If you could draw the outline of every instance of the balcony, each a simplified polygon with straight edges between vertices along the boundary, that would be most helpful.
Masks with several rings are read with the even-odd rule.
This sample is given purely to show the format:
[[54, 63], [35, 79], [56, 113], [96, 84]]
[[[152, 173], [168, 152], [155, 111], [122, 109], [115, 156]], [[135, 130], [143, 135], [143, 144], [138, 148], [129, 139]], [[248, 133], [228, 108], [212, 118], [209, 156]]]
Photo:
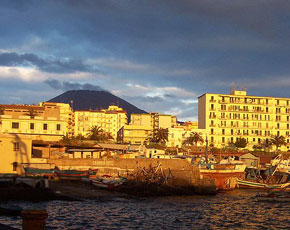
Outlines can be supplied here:
[[217, 101], [215, 100], [211, 100], [213, 99], [209, 100], [209, 102], [214, 103]]

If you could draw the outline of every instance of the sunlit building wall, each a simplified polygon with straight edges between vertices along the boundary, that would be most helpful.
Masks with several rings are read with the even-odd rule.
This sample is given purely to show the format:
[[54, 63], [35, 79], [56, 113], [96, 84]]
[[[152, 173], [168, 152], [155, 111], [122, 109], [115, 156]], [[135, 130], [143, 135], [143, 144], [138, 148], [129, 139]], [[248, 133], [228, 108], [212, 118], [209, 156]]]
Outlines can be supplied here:
[[5, 134], [31, 135], [35, 137], [40, 137], [37, 139], [48, 140], [58, 140], [65, 136], [67, 132], [67, 121], [61, 116], [60, 111], [60, 107], [56, 105], [46, 106], [42, 105], [38, 106], [34, 105], [0, 105], [1, 110], [0, 119], [0, 133]]
[[131, 125], [125, 125], [119, 130], [118, 135], [118, 141], [126, 143], [135, 144], [142, 144], [147, 141], [148, 141], [150, 136], [151, 136], [153, 130], [151, 126]]
[[269, 97], [253, 96], [247, 95], [247, 92], [243, 90], [232, 90], [231, 94], [216, 94], [208, 93], [201, 95], [198, 99], [198, 119], [199, 129], [207, 129], [209, 143], [213, 143], [215, 147], [222, 147], [226, 146], [231, 142], [235, 142], [239, 138], [245, 138], [248, 143], [247, 148], [252, 149], [254, 145], [261, 145], [263, 141], [270, 140], [271, 135], [281, 135], [285, 137], [287, 145], [280, 148], [282, 150], [289, 150], [290, 114], [290, 98], [281, 98]]
[[89, 135], [90, 131], [92, 127], [97, 126], [101, 128], [104, 132], [109, 133], [110, 133], [114, 140], [117, 140], [117, 134], [120, 129], [126, 124], [127, 124], [127, 115], [125, 111], [117, 106], [109, 106], [109, 108], [107, 109], [91, 111], [75, 111], [75, 132], [75, 136], [81, 135], [85, 136]]
[[[183, 126], [178, 126], [173, 128], [169, 128], [168, 139], [167, 144], [166, 142], [167, 147], [182, 147], [185, 140], [191, 136], [189, 135], [191, 135], [196, 132], [200, 134], [201, 137], [205, 140], [206, 138], [206, 129], [199, 129], [195, 126], [193, 127], [182, 125]], [[198, 142], [197, 145], [198, 146], [205, 145], [205, 142], [203, 143]], [[195, 145], [195, 143], [192, 144]]]

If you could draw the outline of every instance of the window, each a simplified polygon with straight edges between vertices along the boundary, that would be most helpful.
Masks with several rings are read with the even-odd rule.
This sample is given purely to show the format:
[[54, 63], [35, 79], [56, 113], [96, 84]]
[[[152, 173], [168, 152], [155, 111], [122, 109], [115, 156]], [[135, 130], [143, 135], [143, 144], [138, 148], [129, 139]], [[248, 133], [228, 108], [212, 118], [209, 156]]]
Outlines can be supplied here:
[[13, 150], [15, 151], [19, 151], [19, 142], [14, 142], [13, 145]]
[[43, 130], [47, 130], [48, 126], [47, 124], [43, 124]]
[[12, 122], [12, 129], [19, 129], [19, 123], [17, 122]]
[[30, 129], [33, 130], [34, 130], [34, 123], [30, 123]]
[[61, 129], [61, 125], [59, 124], [57, 124], [56, 128], [59, 132]]

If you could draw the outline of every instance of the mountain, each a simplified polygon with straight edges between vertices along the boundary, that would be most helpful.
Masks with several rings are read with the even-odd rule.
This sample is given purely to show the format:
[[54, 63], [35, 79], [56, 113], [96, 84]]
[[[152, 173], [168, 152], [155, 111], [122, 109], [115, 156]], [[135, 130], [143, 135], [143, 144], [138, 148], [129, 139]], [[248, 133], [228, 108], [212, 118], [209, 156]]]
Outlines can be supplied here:
[[53, 102], [66, 103], [71, 104], [71, 101], [73, 101], [73, 110], [90, 110], [107, 109], [111, 105], [116, 105], [126, 110], [129, 120], [132, 113], [147, 113], [146, 111], [142, 110], [122, 99], [110, 93], [105, 91], [83, 90], [70, 90], [56, 97], [49, 100], [48, 102]]

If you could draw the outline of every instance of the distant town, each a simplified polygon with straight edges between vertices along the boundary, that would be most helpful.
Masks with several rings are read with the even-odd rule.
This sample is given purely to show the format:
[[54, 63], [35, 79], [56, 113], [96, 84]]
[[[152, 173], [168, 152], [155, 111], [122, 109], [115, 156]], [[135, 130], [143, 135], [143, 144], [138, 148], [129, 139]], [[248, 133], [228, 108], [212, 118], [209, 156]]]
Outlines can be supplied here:
[[[77, 146], [92, 146], [92, 140], [96, 144], [107, 146], [114, 146], [115, 150], [126, 153], [137, 149], [141, 150], [132, 157], [142, 154], [145, 147], [155, 149], [151, 156], [166, 158], [167, 154], [187, 155], [193, 153], [204, 153], [206, 148], [216, 152], [234, 152], [238, 150], [262, 152], [289, 151], [290, 111], [290, 98], [281, 98], [249, 96], [245, 90], [232, 90], [231, 94], [217, 94], [205, 93], [198, 98], [198, 121], [179, 122], [175, 115], [156, 113], [133, 114], [129, 117], [124, 109], [112, 104], [107, 109], [83, 111], [79, 110], [73, 111], [71, 104], [50, 102], [42, 102], [38, 105], [26, 105], [4, 104], [0, 105], [0, 112], [1, 152], [6, 152], [7, 155], [1, 155], [1, 173], [13, 173], [23, 160], [23, 155], [27, 158], [48, 158], [52, 153], [45, 154], [45, 150], [40, 154], [36, 147], [40, 143], [50, 145], [54, 142]], [[15, 151], [26, 151], [20, 154], [21, 161], [15, 159]], [[82, 154], [82, 158], [94, 157], [94, 155]]]

